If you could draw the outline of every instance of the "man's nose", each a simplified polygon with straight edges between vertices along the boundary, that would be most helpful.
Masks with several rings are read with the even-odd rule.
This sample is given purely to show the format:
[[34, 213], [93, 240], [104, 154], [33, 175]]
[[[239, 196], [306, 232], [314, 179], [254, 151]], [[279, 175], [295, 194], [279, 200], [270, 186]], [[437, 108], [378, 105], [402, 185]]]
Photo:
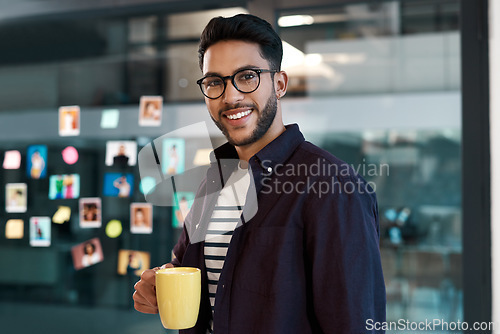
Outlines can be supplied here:
[[224, 93], [222, 97], [223, 98], [223, 102], [229, 104], [233, 104], [244, 99], [244, 93], [238, 91], [230, 79], [229, 81], [228, 79], [226, 88]]

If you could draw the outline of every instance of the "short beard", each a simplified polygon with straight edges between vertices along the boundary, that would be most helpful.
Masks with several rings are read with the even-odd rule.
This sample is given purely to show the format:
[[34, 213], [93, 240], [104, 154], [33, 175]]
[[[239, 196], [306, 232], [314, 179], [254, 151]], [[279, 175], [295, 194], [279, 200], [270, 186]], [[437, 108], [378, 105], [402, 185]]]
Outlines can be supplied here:
[[275, 118], [277, 111], [277, 99], [275, 95], [271, 93], [271, 95], [262, 111], [260, 112], [256, 127], [250, 136], [239, 141], [235, 141], [234, 139], [230, 137], [228, 130], [218, 121], [211, 117], [216, 125], [222, 132], [230, 144], [234, 146], [243, 146], [251, 144], [257, 141], [264, 136], [271, 126]]

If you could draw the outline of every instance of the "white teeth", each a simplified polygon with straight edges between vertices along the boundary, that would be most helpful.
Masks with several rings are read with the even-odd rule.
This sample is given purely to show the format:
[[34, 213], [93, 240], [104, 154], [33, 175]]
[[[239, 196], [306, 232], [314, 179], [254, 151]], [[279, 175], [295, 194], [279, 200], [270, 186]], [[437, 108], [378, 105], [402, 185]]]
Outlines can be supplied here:
[[251, 113], [251, 109], [249, 110], [248, 110], [244, 112], [238, 112], [237, 114], [231, 115], [227, 115], [228, 118], [232, 120], [239, 119]]

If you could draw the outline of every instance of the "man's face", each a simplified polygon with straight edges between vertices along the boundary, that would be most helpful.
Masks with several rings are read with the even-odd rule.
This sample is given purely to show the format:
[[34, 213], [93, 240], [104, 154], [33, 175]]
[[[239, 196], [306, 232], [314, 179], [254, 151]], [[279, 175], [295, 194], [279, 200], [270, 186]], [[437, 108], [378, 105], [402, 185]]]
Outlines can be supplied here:
[[[226, 83], [226, 89], [223, 95], [217, 99], [204, 98], [211, 117], [230, 143], [235, 146], [243, 146], [251, 144], [259, 140], [268, 130], [274, 121], [277, 109], [277, 101], [272, 73], [260, 73], [260, 84], [257, 90], [251, 93], [243, 93], [238, 91], [228, 79]], [[260, 49], [258, 44], [234, 40], [219, 42], [209, 47], [205, 53], [203, 65], [203, 75], [212, 74], [223, 76], [229, 76], [242, 69], [248, 68], [271, 69], [268, 63], [259, 53]], [[238, 113], [243, 116], [238, 118]]]

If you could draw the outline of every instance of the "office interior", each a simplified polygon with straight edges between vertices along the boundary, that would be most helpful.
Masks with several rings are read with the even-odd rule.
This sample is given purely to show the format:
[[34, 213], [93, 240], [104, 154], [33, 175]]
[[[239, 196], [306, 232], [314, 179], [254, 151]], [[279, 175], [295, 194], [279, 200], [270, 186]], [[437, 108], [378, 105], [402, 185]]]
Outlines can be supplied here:
[[[206, 164], [207, 152], [226, 141], [211, 122], [196, 80], [201, 76], [196, 52], [200, 34], [210, 17], [249, 13], [261, 16], [273, 24], [285, 44], [282, 68], [290, 78], [288, 91], [282, 102], [284, 122], [298, 124], [306, 139], [352, 165], [368, 181], [376, 187], [380, 224], [380, 248], [386, 286], [388, 321], [439, 319], [451, 322], [467, 319], [467, 310], [481, 305], [467, 304], [464, 263], [464, 239], [463, 160], [463, 29], [464, 5], [468, 0], [348, 1], [224, 0], [67, 2], [56, 0], [45, 3], [28, 0], [19, 2], [5, 1], [0, 4], [0, 139], [1, 179], [0, 204], [0, 332], [5, 333], [177, 333], [163, 328], [157, 315], [144, 315], [133, 310], [133, 285], [138, 279], [142, 265], [157, 266], [170, 261], [174, 245], [181, 231], [178, 217], [179, 203], [170, 198], [151, 207], [151, 230], [134, 231], [131, 204], [147, 204], [139, 164], [108, 164], [110, 143], [134, 142], [135, 156], [159, 137], [197, 122], [205, 122], [210, 142], [197, 131], [187, 129], [181, 147], [185, 171]], [[75, 248], [97, 238], [101, 255], [99, 262], [77, 269]], [[162, 118], [155, 124], [141, 125], [141, 99], [161, 96]], [[101, 223], [94, 227], [82, 226], [82, 199], [97, 199]], [[78, 134], [61, 133], [61, 106], [79, 109]], [[36, 244], [35, 218], [49, 217], [50, 244]], [[33, 145], [45, 147], [45, 176], [33, 177]], [[25, 191], [25, 208], [10, 210], [8, 184]], [[58, 175], [78, 175], [79, 184], [69, 183], [71, 194], [57, 197]], [[131, 188], [127, 196], [109, 192], [115, 180], [126, 174]], [[143, 257], [135, 271], [125, 269], [123, 250]], [[17, 156], [21, 159], [17, 168], [6, 167], [4, 162]], [[17, 236], [10, 235], [14, 220], [18, 223]], [[55, 213], [71, 213], [55, 223]], [[77, 162], [68, 161], [68, 146]], [[446, 333], [463, 332], [450, 329], [435, 332]], [[477, 262], [488, 262], [490, 253]], [[491, 321], [491, 311], [484, 316]]]

